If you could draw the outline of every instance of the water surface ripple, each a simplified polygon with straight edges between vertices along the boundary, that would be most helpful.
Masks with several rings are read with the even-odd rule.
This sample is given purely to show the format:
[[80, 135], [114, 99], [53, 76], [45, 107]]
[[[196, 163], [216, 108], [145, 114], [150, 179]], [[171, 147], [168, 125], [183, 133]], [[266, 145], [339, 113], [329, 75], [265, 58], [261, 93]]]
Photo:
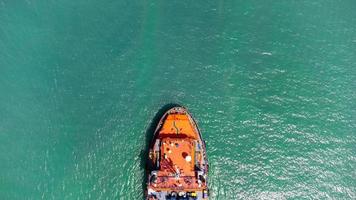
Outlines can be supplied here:
[[145, 146], [147, 139], [146, 133], [154, 116], [161, 107], [169, 103], [179, 103], [187, 106], [196, 119], [206, 141], [210, 168], [211, 200], [244, 199], [356, 199], [356, 41], [356, 3], [351, 0], [284, 1], [280, 0], [250, 1], [111, 1], [75, 0], [49, 1], [32, 0], [14, 1], [0, 1], [0, 199], [34, 199], [143, 199]]

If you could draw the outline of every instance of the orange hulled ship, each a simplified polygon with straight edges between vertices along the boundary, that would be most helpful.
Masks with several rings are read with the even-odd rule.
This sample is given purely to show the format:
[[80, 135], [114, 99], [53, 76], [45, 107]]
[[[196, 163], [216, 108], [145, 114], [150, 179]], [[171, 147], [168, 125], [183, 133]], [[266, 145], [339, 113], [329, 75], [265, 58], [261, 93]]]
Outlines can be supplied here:
[[154, 133], [154, 137], [150, 145], [149, 153], [148, 166], [147, 200], [207, 200], [209, 194], [207, 177], [208, 169], [208, 165], [205, 147], [205, 143], [202, 139], [201, 135], [196, 123], [192, 117], [184, 107], [178, 106], [170, 109], [164, 114], [158, 124]]

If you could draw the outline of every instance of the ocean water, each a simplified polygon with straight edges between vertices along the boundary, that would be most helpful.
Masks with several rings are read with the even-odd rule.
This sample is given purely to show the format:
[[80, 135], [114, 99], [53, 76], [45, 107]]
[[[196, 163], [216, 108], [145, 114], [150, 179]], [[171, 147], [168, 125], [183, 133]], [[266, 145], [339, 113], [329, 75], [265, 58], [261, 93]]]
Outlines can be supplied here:
[[0, 199], [18, 200], [57, 199], [143, 199], [144, 177], [144, 154], [148, 131], [153, 118], [162, 107], [170, 103], [178, 103], [187, 107], [196, 119], [206, 141], [210, 168], [211, 200], [254, 199], [356, 199], [356, 3], [352, 0], [266, 0], [174, 1], [44, 0], [0, 0]]

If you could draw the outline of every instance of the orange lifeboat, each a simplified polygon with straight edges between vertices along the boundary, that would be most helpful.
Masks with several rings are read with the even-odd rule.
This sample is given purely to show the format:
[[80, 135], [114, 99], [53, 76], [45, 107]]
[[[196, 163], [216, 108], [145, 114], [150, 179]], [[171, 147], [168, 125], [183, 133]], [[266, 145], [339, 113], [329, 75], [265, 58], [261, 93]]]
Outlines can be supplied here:
[[184, 107], [178, 106], [170, 109], [163, 115], [158, 124], [154, 133], [154, 136], [149, 148], [147, 189], [146, 194], [147, 200], [207, 200], [209, 195], [207, 175], [208, 171], [208, 163], [206, 154], [205, 143], [202, 139], [201, 134], [196, 123], [192, 117]]

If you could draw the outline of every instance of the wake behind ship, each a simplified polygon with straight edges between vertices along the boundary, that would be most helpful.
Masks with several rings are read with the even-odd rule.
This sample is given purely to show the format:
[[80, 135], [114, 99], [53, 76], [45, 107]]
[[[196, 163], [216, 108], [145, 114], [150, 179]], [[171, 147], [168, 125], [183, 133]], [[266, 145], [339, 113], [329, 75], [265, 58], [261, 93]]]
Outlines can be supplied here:
[[148, 200], [208, 200], [209, 191], [207, 178], [208, 168], [208, 164], [206, 154], [205, 143], [202, 139], [201, 134], [193, 118], [184, 107], [179, 106], [170, 109], [164, 114], [158, 124], [154, 133], [154, 137], [150, 145], [148, 163], [148, 176], [146, 196]]

